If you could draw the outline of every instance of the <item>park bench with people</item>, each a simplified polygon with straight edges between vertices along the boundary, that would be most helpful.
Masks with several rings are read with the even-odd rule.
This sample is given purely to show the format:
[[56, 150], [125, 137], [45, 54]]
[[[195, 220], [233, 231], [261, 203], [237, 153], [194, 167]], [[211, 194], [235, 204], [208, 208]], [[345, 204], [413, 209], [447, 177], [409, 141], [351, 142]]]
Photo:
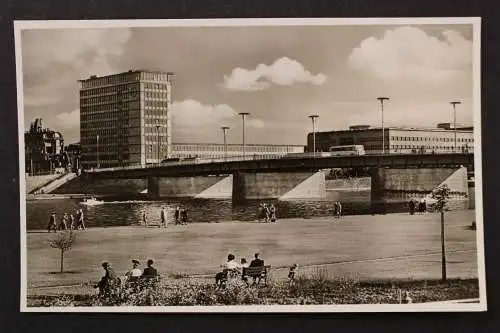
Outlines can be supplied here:
[[244, 278], [246, 277], [250, 277], [254, 279], [253, 284], [259, 285], [262, 279], [263, 281], [264, 279], [264, 283], [267, 287], [267, 280], [271, 266], [269, 265], [264, 265], [266, 266], [250, 267], [244, 267], [242, 271], [242, 276], [247, 284], [248, 286], [248, 280]]

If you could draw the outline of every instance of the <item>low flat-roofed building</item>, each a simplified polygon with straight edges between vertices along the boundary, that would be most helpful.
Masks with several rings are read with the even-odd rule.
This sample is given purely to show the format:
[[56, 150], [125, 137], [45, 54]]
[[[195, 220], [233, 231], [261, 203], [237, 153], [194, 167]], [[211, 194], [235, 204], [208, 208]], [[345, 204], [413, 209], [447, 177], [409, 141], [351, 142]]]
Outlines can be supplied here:
[[[385, 146], [385, 153], [436, 153], [469, 152], [473, 152], [474, 142], [473, 131], [472, 127], [458, 126], [456, 130], [452, 127], [442, 128], [416, 128], [390, 127], [384, 128], [384, 141], [382, 134], [382, 128], [370, 128], [366, 126], [351, 126], [349, 130], [332, 131], [324, 132], [316, 132], [316, 150], [327, 152], [331, 146], [356, 145], [363, 145], [366, 153], [381, 153], [383, 142]], [[307, 146], [306, 151], [313, 152], [313, 134], [309, 133], [307, 137]]]
[[242, 144], [227, 144], [227, 148], [224, 144], [212, 143], [172, 143], [172, 158], [191, 158], [195, 157], [205, 159], [209, 159], [224, 158], [225, 154], [225, 147], [227, 150], [227, 157], [246, 156], [282, 156], [291, 153], [300, 153], [304, 152], [305, 148], [303, 145], [284, 145], [262, 144], [246, 144], [244, 148]]

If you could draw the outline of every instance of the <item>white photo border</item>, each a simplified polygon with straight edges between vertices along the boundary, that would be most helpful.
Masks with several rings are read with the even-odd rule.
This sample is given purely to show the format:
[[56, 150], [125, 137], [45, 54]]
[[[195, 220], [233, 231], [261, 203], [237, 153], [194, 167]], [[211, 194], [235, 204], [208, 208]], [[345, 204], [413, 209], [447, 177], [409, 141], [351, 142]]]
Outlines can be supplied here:
[[[264, 19], [260, 18], [242, 19], [176, 19], [120, 20], [96, 20], [14, 21], [14, 30], [17, 88], [19, 147], [20, 235], [21, 272], [20, 312], [93, 312], [182, 313], [204, 312], [209, 313], [251, 313], [274, 312], [279, 313], [298, 312], [302, 313], [317, 312], [361, 313], [370, 312], [479, 312], [487, 310], [487, 303], [484, 246], [483, 196], [482, 175], [481, 112], [481, 17], [424, 17], [418, 18], [295, 18]], [[475, 209], [477, 229], [476, 233], [479, 292], [479, 303], [436, 302], [412, 304], [373, 304], [351, 305], [259, 305], [237, 306], [144, 306], [130, 307], [124, 306], [102, 307], [27, 307], [27, 299], [26, 196], [24, 142], [24, 102], [21, 35], [22, 30], [50, 29], [115, 28], [177, 27], [282, 26], [318, 26], [322, 25], [341, 26], [384, 25], [444, 25], [447, 24], [471, 24], [473, 28], [473, 114], [474, 137], [475, 195], [476, 204]]]

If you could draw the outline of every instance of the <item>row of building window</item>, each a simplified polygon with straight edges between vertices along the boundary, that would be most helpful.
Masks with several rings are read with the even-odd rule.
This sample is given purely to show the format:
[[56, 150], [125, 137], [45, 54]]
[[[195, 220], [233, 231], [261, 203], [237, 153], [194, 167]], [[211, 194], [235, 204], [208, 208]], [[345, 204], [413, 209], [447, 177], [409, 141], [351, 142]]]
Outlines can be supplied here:
[[[453, 150], [454, 148], [454, 146], [423, 146], [405, 145], [390, 145], [390, 148], [393, 149], [417, 149], [421, 148], [429, 150], [429, 149], [442, 150]], [[459, 148], [461, 147], [456, 147]]]
[[[443, 142], [454, 142], [454, 138], [453, 137], [449, 138], [445, 137], [407, 137], [391, 136], [391, 140], [398, 141], [423, 141], [432, 142], [436, 141]], [[473, 138], [457, 138], [457, 142], [473, 142]]]
[[127, 93], [129, 94], [113, 95], [108, 95], [90, 98], [84, 98], [80, 99], [81, 106], [88, 106], [115, 103], [118, 105], [122, 104], [122, 108], [128, 102], [133, 101], [137, 101], [140, 94], [134, 93]]
[[131, 103], [113, 104], [108, 104], [92, 106], [80, 106], [81, 114], [96, 114], [101, 113], [108, 114], [112, 114], [116, 115], [118, 113], [126, 113], [129, 111], [139, 111], [139, 102], [129, 102]]
[[168, 104], [166, 100], [145, 100], [144, 105], [146, 109], [151, 108], [160, 108], [166, 110], [167, 110], [168, 106]]
[[166, 101], [167, 99], [167, 91], [159, 91], [161, 92], [155, 91], [150, 91], [146, 90], [144, 94], [144, 97], [148, 99], [161, 99]]
[[113, 95], [129, 93], [136, 93], [140, 87], [137, 83], [132, 85], [118, 85], [106, 87], [97, 88], [86, 90], [80, 90], [80, 97], [84, 98], [89, 97], [94, 97], [106, 95]]
[[144, 88], [148, 90], [163, 90], [167, 89], [167, 84], [161, 83], [151, 83], [147, 82], [145, 83], [144, 84]]

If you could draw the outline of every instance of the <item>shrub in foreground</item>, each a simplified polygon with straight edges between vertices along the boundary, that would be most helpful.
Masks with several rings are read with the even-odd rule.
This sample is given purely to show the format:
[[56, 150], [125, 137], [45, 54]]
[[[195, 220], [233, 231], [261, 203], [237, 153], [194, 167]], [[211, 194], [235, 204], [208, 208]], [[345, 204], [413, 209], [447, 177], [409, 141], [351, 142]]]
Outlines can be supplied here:
[[294, 284], [290, 285], [287, 281], [276, 281], [270, 280], [268, 286], [248, 287], [242, 281], [237, 279], [228, 281], [227, 288], [217, 290], [213, 284], [189, 279], [175, 280], [162, 285], [158, 284], [148, 284], [133, 288], [115, 288], [105, 297], [85, 295], [70, 295], [33, 297], [28, 300], [29, 306], [187, 306], [200, 305], [204, 306], [219, 305], [247, 305], [266, 304], [270, 305], [311, 304], [393, 304], [400, 303], [407, 292], [414, 303], [471, 298], [475, 298], [479, 296], [477, 279], [461, 280], [449, 280], [447, 282], [433, 281], [367, 282], [360, 282], [353, 278], [335, 279], [328, 278], [324, 272], [318, 271], [310, 278], [299, 277]]

